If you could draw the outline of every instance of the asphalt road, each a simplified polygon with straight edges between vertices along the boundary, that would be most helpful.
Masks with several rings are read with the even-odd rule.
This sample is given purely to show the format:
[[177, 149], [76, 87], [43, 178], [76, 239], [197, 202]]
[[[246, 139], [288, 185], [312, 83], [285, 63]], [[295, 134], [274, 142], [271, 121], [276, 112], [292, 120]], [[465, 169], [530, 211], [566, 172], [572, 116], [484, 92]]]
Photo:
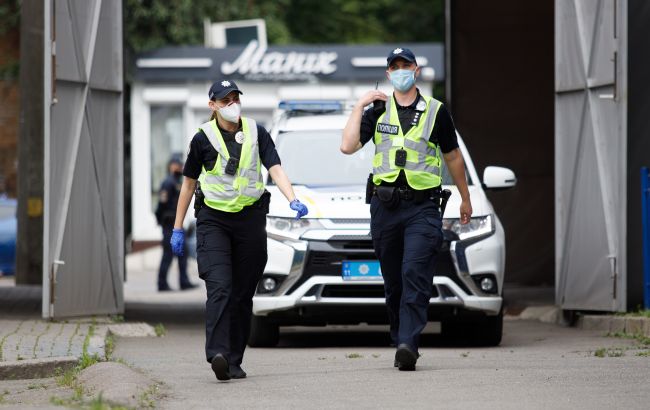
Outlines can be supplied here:
[[[425, 335], [416, 372], [400, 372], [392, 366], [395, 350], [387, 346], [388, 337], [383, 328], [319, 329], [300, 329], [283, 332], [279, 348], [247, 349], [243, 366], [249, 375], [248, 379], [225, 382], [217, 381], [205, 360], [203, 351], [204, 331], [200, 316], [166, 324], [167, 335], [154, 339], [117, 339], [114, 357], [123, 359], [164, 384], [165, 397], [157, 403], [157, 407], [170, 409], [221, 408], [283, 408], [424, 408], [465, 409], [476, 406], [482, 409], [609, 409], [614, 408], [647, 409], [650, 405], [650, 357], [636, 355], [649, 350], [640, 348], [634, 340], [604, 337], [602, 333], [527, 321], [506, 321], [502, 346], [495, 348], [479, 348], [447, 344], [434, 334]], [[603, 358], [594, 354], [600, 349], [606, 349]]]

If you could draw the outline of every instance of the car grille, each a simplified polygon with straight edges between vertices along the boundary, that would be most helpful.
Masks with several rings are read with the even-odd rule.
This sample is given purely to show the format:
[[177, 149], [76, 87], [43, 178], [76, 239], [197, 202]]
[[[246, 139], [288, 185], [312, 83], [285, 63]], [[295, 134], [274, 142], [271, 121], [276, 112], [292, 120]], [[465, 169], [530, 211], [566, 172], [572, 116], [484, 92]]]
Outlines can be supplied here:
[[[365, 285], [355, 284], [353, 285], [324, 285], [321, 293], [321, 297], [342, 298], [385, 298], [384, 285]], [[432, 292], [432, 297], [438, 297], [438, 293], [436, 288], [434, 285]]]
[[[310, 249], [307, 255], [302, 275], [296, 283], [289, 289], [288, 294], [292, 292], [313, 276], [342, 276], [342, 260], [376, 260], [371, 240], [365, 240], [332, 240], [325, 242], [314, 241], [310, 243]], [[444, 241], [437, 259], [436, 275], [448, 277], [458, 285], [464, 292], [471, 294], [466, 285], [460, 280], [455, 269], [449, 250], [449, 243]], [[356, 288], [363, 285], [336, 285], [345, 288], [352, 287]], [[367, 285], [371, 286], [380, 286], [383, 296], [383, 285]]]

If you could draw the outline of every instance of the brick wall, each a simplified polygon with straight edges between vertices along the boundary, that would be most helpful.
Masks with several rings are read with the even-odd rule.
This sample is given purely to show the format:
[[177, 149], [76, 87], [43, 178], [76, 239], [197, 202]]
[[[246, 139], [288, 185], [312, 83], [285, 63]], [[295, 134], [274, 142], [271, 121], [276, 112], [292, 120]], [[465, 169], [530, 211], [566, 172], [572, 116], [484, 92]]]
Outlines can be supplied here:
[[0, 194], [5, 193], [9, 196], [15, 198], [17, 194], [17, 149], [20, 103], [20, 97], [18, 77], [18, 67], [20, 43], [18, 29], [0, 36]]

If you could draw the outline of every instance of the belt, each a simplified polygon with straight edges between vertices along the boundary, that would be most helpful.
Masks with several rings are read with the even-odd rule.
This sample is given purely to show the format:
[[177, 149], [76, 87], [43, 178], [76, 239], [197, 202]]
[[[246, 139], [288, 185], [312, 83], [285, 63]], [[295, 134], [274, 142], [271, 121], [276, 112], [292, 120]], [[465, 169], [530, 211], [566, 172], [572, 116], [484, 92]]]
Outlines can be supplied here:
[[[423, 190], [416, 190], [408, 186], [394, 186], [395, 194], [399, 196], [400, 199], [408, 201], [414, 200], [421, 201], [427, 199], [432, 199], [440, 196], [441, 192], [441, 188], [439, 187]], [[373, 195], [377, 195], [377, 188], [375, 187], [373, 191]]]

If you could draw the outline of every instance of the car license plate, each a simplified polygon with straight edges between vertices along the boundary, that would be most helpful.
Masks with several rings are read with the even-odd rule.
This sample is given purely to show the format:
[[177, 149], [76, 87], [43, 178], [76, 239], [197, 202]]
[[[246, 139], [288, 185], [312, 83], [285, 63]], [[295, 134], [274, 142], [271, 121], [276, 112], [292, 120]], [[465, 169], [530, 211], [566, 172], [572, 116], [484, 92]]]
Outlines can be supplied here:
[[381, 280], [382, 278], [380, 265], [378, 261], [374, 260], [346, 261], [348, 260], [342, 262], [342, 276], [344, 280]]

